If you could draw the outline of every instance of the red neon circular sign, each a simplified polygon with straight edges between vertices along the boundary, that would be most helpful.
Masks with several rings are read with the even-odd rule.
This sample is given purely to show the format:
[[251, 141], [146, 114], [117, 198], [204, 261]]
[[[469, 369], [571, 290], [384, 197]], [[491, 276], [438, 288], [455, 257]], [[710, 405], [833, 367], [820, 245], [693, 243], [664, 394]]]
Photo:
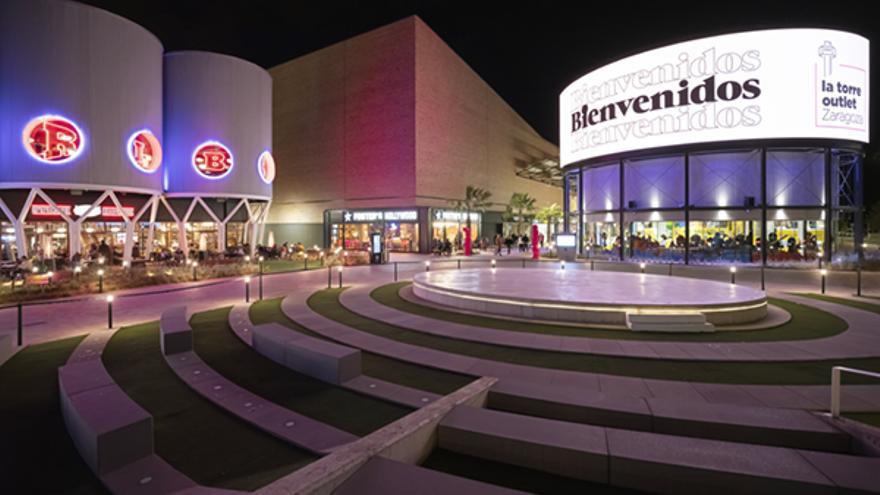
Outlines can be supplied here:
[[84, 136], [75, 123], [63, 117], [55, 115], [44, 115], [32, 119], [25, 127], [22, 134], [22, 138], [25, 148], [32, 157], [45, 163], [58, 164], [67, 162], [76, 158], [81, 152], [84, 146]]
[[211, 179], [218, 179], [227, 175], [231, 170], [233, 166], [233, 156], [230, 150], [221, 143], [214, 141], [208, 141], [198, 146], [193, 154], [192, 163], [197, 172], [204, 177]]
[[158, 140], [152, 132], [148, 130], [140, 130], [131, 135], [127, 144], [127, 153], [130, 161], [139, 170], [149, 173], [153, 173], [160, 167], [162, 160], [162, 151], [161, 146]]
[[275, 172], [276, 170], [274, 158], [269, 151], [265, 151], [258, 157], [258, 171], [261, 179], [267, 184], [271, 184], [275, 177]]

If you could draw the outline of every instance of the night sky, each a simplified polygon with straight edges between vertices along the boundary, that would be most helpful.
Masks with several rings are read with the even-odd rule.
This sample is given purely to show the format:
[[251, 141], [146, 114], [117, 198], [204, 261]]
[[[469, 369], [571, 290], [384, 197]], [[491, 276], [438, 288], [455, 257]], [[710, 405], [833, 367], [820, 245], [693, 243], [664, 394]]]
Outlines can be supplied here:
[[[530, 1], [526, 2], [436, 1], [305, 1], [87, 0], [91, 3], [133, 20], [158, 35], [167, 50], [194, 49], [214, 51], [243, 57], [267, 68], [416, 13], [545, 138], [558, 144], [557, 95], [569, 82], [595, 68], [639, 51], [693, 38], [736, 31], [780, 27], [826, 27], [853, 31], [880, 43], [880, 27], [868, 1], [787, 2], [768, 0], [761, 2], [703, 0], [699, 2], [666, 1], [640, 2], [583, 0], [579, 2]], [[877, 49], [872, 52], [872, 66], [877, 66]], [[872, 121], [877, 123], [877, 110], [872, 110]]]

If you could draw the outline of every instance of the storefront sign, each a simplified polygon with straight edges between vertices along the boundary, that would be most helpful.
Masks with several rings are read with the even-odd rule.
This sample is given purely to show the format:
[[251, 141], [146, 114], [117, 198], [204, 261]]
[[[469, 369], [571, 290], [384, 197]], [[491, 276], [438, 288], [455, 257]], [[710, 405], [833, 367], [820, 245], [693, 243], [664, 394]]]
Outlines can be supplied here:
[[568, 86], [560, 95], [560, 165], [630, 151], [697, 143], [742, 140], [790, 138], [838, 139], [868, 142], [869, 41], [861, 36], [839, 31], [820, 29], [781, 29], [730, 34], [671, 45], [632, 56], [593, 71]]
[[399, 221], [418, 221], [418, 212], [415, 210], [389, 210], [387, 211], [347, 211], [343, 212], [343, 218], [345, 222], [355, 223], [364, 222]]
[[[130, 218], [134, 216], [134, 207], [124, 206], [121, 212], [117, 206], [102, 206], [89, 210], [91, 206], [86, 204], [73, 206], [64, 204], [58, 204], [57, 207], [64, 215], [69, 216], [81, 217], [88, 212], [87, 218], [99, 217], [110, 218], [123, 218], [123, 216]], [[48, 204], [32, 204], [30, 212], [32, 216], [39, 217], [61, 218], [57, 210]]]
[[204, 177], [210, 179], [219, 179], [226, 176], [232, 169], [234, 164], [232, 153], [226, 146], [219, 142], [215, 141], [208, 141], [198, 146], [194, 152], [192, 158], [192, 163], [197, 172]]
[[[467, 216], [467, 212], [463, 212], [451, 210], [434, 210], [434, 219], [437, 221], [466, 222]], [[470, 221], [480, 221], [480, 212], [470, 212]]]
[[271, 184], [274, 180], [276, 171], [274, 158], [269, 151], [263, 151], [258, 158], [257, 165], [260, 178], [267, 184]]
[[127, 145], [127, 153], [130, 161], [138, 170], [149, 173], [153, 173], [160, 167], [162, 160], [162, 151], [161, 146], [158, 140], [152, 132], [148, 130], [140, 130], [132, 134], [129, 139]]
[[84, 135], [73, 121], [60, 116], [54, 115], [44, 115], [33, 119], [25, 126], [22, 135], [23, 144], [30, 155], [41, 162], [53, 164], [60, 164], [75, 159], [81, 152], [84, 146]]

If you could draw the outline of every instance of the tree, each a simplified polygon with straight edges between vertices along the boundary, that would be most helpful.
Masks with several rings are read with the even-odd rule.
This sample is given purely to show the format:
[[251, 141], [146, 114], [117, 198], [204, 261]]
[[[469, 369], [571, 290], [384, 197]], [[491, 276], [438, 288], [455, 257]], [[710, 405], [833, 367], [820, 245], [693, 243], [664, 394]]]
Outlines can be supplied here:
[[551, 225], [555, 227], [559, 219], [563, 217], [564, 213], [561, 207], [558, 203], [552, 203], [552, 204], [541, 209], [540, 209], [536, 215], [536, 219], [541, 222], [547, 224], [547, 236], [550, 237], [556, 232], [551, 232]]
[[467, 184], [464, 199], [449, 201], [454, 209], [465, 213], [466, 219], [466, 226], [471, 233], [471, 212], [484, 212], [492, 204], [489, 200], [492, 194], [488, 191], [482, 188], [477, 187]]
[[515, 230], [517, 234], [522, 234], [522, 225], [530, 223], [534, 216], [536, 199], [532, 197], [527, 193], [516, 193], [515, 191], [512, 195], [505, 212], [505, 217], [516, 224]]

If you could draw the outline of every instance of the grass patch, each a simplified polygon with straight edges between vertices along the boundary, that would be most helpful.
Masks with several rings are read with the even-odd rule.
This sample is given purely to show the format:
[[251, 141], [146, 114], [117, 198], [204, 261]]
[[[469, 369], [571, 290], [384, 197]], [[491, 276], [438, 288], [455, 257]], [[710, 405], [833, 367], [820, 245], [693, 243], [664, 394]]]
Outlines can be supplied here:
[[464, 314], [415, 303], [405, 299], [399, 295], [399, 290], [412, 282], [400, 282], [382, 286], [372, 291], [371, 297], [379, 303], [401, 311], [437, 320], [469, 325], [510, 331], [591, 338], [650, 341], [701, 342], [755, 342], [816, 339], [829, 337], [847, 330], [846, 322], [833, 314], [794, 302], [773, 298], [769, 299], [770, 303], [790, 313], [792, 317], [789, 321], [776, 327], [760, 330], [724, 331], [706, 334], [679, 334], [645, 333], [580, 326], [572, 326], [512, 320], [487, 316]]
[[0, 367], [0, 460], [0, 470], [3, 474], [3, 489], [5, 493], [54, 493], [95, 494], [107, 492], [82, 459], [69, 437], [60, 412], [57, 368], [66, 363], [69, 356], [84, 337], [80, 336], [46, 343], [27, 346]]
[[[362, 368], [364, 374], [382, 380], [413, 388], [443, 395], [450, 393], [472, 381], [474, 377], [414, 364], [368, 352], [362, 350]], [[329, 340], [324, 337], [300, 325], [286, 317], [280, 307], [281, 297], [258, 302], [252, 305], [249, 312], [250, 319], [255, 324], [274, 322], [284, 325], [296, 331], [318, 338]]]
[[149, 323], [120, 329], [110, 340], [103, 354], [103, 362], [116, 383], [133, 399], [153, 416], [156, 453], [199, 484], [217, 487], [251, 491], [275, 480], [312, 461], [315, 457], [251, 426], [224, 412], [190, 389], [169, 367], [160, 352], [158, 323]]
[[[716, 383], [745, 384], [812, 385], [830, 383], [830, 368], [836, 364], [877, 371], [880, 370], [880, 358], [784, 362], [701, 361], [638, 358], [569, 353], [528, 349], [466, 341], [419, 332], [364, 317], [350, 311], [340, 304], [338, 297], [342, 289], [326, 289], [315, 293], [308, 300], [309, 306], [319, 314], [356, 329], [381, 337], [405, 343], [452, 353], [515, 364], [554, 369], [656, 379]], [[872, 383], [859, 377], [852, 377], [847, 383]]]
[[842, 413], [843, 416], [849, 419], [861, 422], [868, 425], [878, 428], [880, 428], [880, 413], [872, 412], [866, 412], [862, 413]]
[[356, 435], [363, 436], [409, 413], [411, 409], [335, 386], [289, 369], [259, 354], [236, 337], [228, 325], [229, 307], [196, 314], [191, 319], [195, 350], [206, 363], [220, 374], [245, 389], [281, 406]]
[[857, 300], [826, 295], [814, 293], [796, 293], [795, 295], [813, 299], [851, 307], [875, 313], [880, 315], [880, 304], [873, 303]]
[[469, 456], [438, 448], [434, 450], [422, 465], [423, 467], [461, 477], [518, 490], [539, 494], [567, 495], [571, 494], [624, 495], [645, 493], [622, 488], [555, 475], [540, 471]]
[[[301, 260], [270, 259], [264, 261], [264, 273], [266, 274], [292, 272], [305, 270], [305, 263]], [[321, 261], [309, 260], [308, 267], [309, 270], [323, 268]]]

